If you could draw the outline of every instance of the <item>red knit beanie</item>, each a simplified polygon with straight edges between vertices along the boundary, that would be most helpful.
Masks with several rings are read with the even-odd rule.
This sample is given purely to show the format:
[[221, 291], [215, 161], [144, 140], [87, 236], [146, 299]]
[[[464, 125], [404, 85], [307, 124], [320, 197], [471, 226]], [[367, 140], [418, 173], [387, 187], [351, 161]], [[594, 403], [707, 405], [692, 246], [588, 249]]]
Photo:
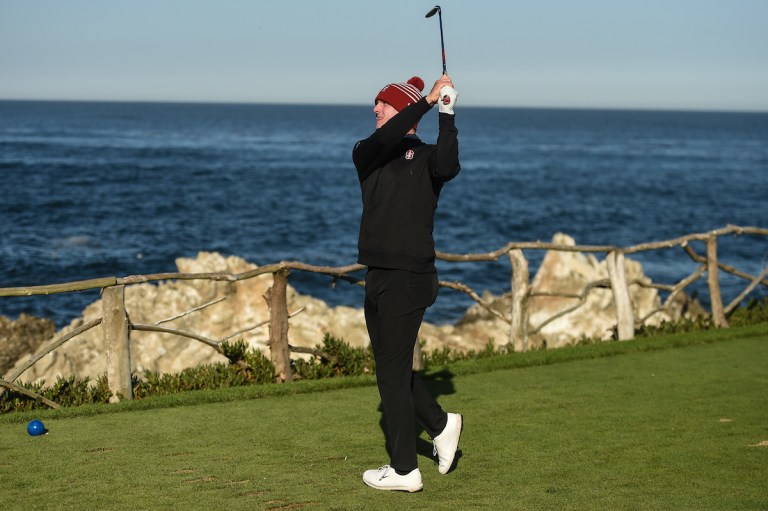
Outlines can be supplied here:
[[419, 77], [415, 76], [408, 80], [407, 83], [391, 83], [382, 88], [376, 97], [374, 103], [381, 100], [389, 104], [399, 112], [409, 105], [418, 101], [422, 98], [421, 92], [424, 88], [424, 81]]

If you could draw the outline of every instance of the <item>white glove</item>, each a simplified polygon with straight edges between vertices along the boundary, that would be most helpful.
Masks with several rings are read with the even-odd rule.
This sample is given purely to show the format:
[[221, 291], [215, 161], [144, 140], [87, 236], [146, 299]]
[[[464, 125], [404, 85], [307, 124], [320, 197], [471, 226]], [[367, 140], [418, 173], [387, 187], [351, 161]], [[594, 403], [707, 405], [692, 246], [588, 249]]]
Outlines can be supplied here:
[[449, 86], [443, 86], [440, 91], [440, 97], [438, 101], [439, 112], [454, 115], [454, 106], [456, 102], [458, 95], [455, 89]]

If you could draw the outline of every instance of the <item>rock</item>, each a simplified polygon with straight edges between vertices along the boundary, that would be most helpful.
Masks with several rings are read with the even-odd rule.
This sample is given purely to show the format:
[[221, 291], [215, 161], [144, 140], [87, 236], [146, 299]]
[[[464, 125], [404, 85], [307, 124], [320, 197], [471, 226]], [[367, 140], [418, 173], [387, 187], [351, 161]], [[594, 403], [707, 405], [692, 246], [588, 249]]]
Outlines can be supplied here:
[[[555, 348], [571, 344], [583, 337], [611, 340], [616, 322], [615, 309], [606, 260], [599, 261], [594, 255], [553, 250], [547, 252], [531, 284], [531, 293], [553, 293], [579, 296], [589, 283], [604, 280], [607, 288], [592, 288], [582, 306], [546, 324], [538, 333], [529, 335], [529, 347], [534, 348], [544, 347]], [[505, 343], [509, 332], [507, 324], [489, 313], [479, 305], [475, 303], [457, 325], [458, 334], [467, 337], [473, 330], [477, 336], [484, 332], [499, 344], [500, 337]], [[533, 332], [549, 319], [579, 303], [579, 298], [552, 296], [532, 296], [528, 301], [529, 332]], [[654, 311], [662, 304], [657, 289], [641, 286], [636, 283], [629, 286], [634, 316], [636, 321]], [[647, 324], [656, 325], [664, 321], [677, 320], [697, 308], [696, 302], [691, 308], [691, 303], [683, 294], [671, 307], [669, 312], [658, 312], [649, 318]], [[651, 279], [644, 275], [641, 263], [625, 257], [626, 280], [629, 284], [634, 281], [650, 284]], [[511, 306], [511, 294], [499, 296], [485, 295], [484, 299], [494, 309], [507, 316]], [[575, 241], [572, 237], [558, 233], [552, 239], [553, 244], [575, 246]]]
[[[576, 310], [558, 318], [541, 329], [540, 336], [546, 340], [547, 347], [558, 347], [568, 344], [582, 336], [606, 340], [612, 338], [616, 319], [616, 314], [606, 261], [598, 261], [594, 255], [576, 252], [548, 251], [531, 285], [532, 293], [543, 292], [579, 295], [590, 282], [606, 280], [606, 288], [593, 288], [587, 296], [585, 303]], [[535, 328], [549, 318], [579, 303], [577, 298], [542, 296], [533, 296], [530, 301], [530, 325]], [[642, 287], [630, 284], [630, 292], [635, 318], [641, 317], [660, 306], [660, 300], [656, 289]], [[634, 280], [650, 283], [650, 279], [644, 276], [640, 263], [625, 258], [626, 279], [628, 283]], [[556, 234], [551, 243], [570, 246], [575, 246], [575, 240], [564, 234]]]
[[55, 333], [55, 324], [49, 319], [38, 318], [23, 313], [15, 320], [0, 315], [0, 375], [4, 375], [14, 365], [16, 361], [25, 356], [33, 354], [40, 346]]

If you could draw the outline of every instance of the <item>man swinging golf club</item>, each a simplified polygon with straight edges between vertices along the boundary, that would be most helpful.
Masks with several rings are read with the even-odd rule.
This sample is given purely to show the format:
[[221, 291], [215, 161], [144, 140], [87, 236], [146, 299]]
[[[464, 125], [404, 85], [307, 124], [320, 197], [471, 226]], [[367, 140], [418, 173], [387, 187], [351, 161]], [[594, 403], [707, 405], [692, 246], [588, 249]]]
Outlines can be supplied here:
[[[440, 473], [446, 474], [452, 466], [463, 426], [463, 417], [458, 414], [444, 412], [412, 367], [414, 347], [425, 310], [435, 302], [438, 290], [433, 233], [434, 215], [442, 186], [459, 174], [460, 168], [454, 110], [457, 95], [450, 77], [443, 73], [426, 96], [420, 95], [425, 86], [422, 78], [414, 77], [404, 83], [391, 83], [380, 90], [375, 99], [376, 130], [371, 136], [355, 144], [353, 158], [361, 188], [363, 206], [358, 245], [358, 262], [367, 266], [364, 311], [376, 365], [377, 382], [383, 408], [390, 459], [389, 464], [363, 473], [363, 481], [373, 488], [414, 492], [422, 489], [422, 477], [417, 464], [416, 429], [417, 419], [432, 439]], [[416, 134], [417, 123], [437, 103], [439, 132], [436, 144], [425, 144]]]

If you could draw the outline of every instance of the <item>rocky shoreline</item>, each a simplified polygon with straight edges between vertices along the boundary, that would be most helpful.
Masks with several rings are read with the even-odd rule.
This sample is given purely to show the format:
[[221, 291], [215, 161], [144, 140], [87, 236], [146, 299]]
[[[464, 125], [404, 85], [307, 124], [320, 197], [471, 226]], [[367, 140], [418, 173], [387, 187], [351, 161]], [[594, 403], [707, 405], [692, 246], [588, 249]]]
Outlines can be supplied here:
[[[246, 281], [222, 282], [188, 280], [126, 286], [125, 301], [130, 321], [135, 324], [155, 324], [170, 318], [163, 326], [194, 333], [213, 339], [220, 339], [269, 319], [269, 312], [263, 296], [272, 283], [272, 275], [266, 274]], [[342, 306], [332, 307], [313, 297], [300, 294], [288, 285], [288, 312], [304, 309], [289, 320], [289, 341], [293, 346], [315, 347], [328, 332], [353, 346], [367, 346], [368, 340], [362, 309]], [[146, 370], [175, 373], [189, 367], [225, 360], [211, 348], [188, 338], [155, 332], [133, 331], [131, 335], [131, 355], [134, 372], [140, 374]], [[567, 346], [583, 336], [611, 340], [615, 321], [615, 311], [611, 289], [593, 289], [582, 307], [548, 324], [529, 340], [531, 348]], [[428, 351], [445, 347], [461, 351], [481, 349], [491, 342], [498, 346], [507, 344], [510, 329], [506, 323], [476, 303], [453, 326], [424, 323], [419, 335]], [[15, 321], [0, 317], [0, 341], [3, 347], [0, 359], [0, 374], [7, 374], [15, 360], [17, 366], [45, 342], [57, 339], [77, 327], [102, 316], [102, 304], [99, 300], [86, 307], [81, 316], [56, 333], [51, 321], [23, 315]], [[101, 326], [75, 338], [42, 359], [26, 372], [19, 380], [54, 382], [58, 376], [96, 377], [106, 371]], [[606, 262], [578, 252], [548, 251], [531, 284], [532, 291], [579, 294], [589, 282], [608, 278]], [[195, 259], [179, 258], [176, 262], [179, 273], [221, 272], [240, 273], [258, 267], [240, 258], [201, 251]], [[529, 308], [531, 329], [575, 303], [572, 297], [531, 297]], [[659, 307], [661, 302], [657, 289], [630, 285], [631, 298], [636, 319]], [[684, 296], [669, 312], [657, 313], [648, 322], [653, 324], [701, 313]], [[236, 337], [263, 351], [267, 351], [269, 331], [267, 324]], [[482, 300], [507, 317], [511, 306], [509, 295], [495, 296], [485, 292]], [[638, 262], [626, 258], [627, 281], [651, 282]], [[559, 233], [553, 243], [575, 245], [575, 240]], [[183, 313], [212, 302], [216, 302], [190, 314]]]

